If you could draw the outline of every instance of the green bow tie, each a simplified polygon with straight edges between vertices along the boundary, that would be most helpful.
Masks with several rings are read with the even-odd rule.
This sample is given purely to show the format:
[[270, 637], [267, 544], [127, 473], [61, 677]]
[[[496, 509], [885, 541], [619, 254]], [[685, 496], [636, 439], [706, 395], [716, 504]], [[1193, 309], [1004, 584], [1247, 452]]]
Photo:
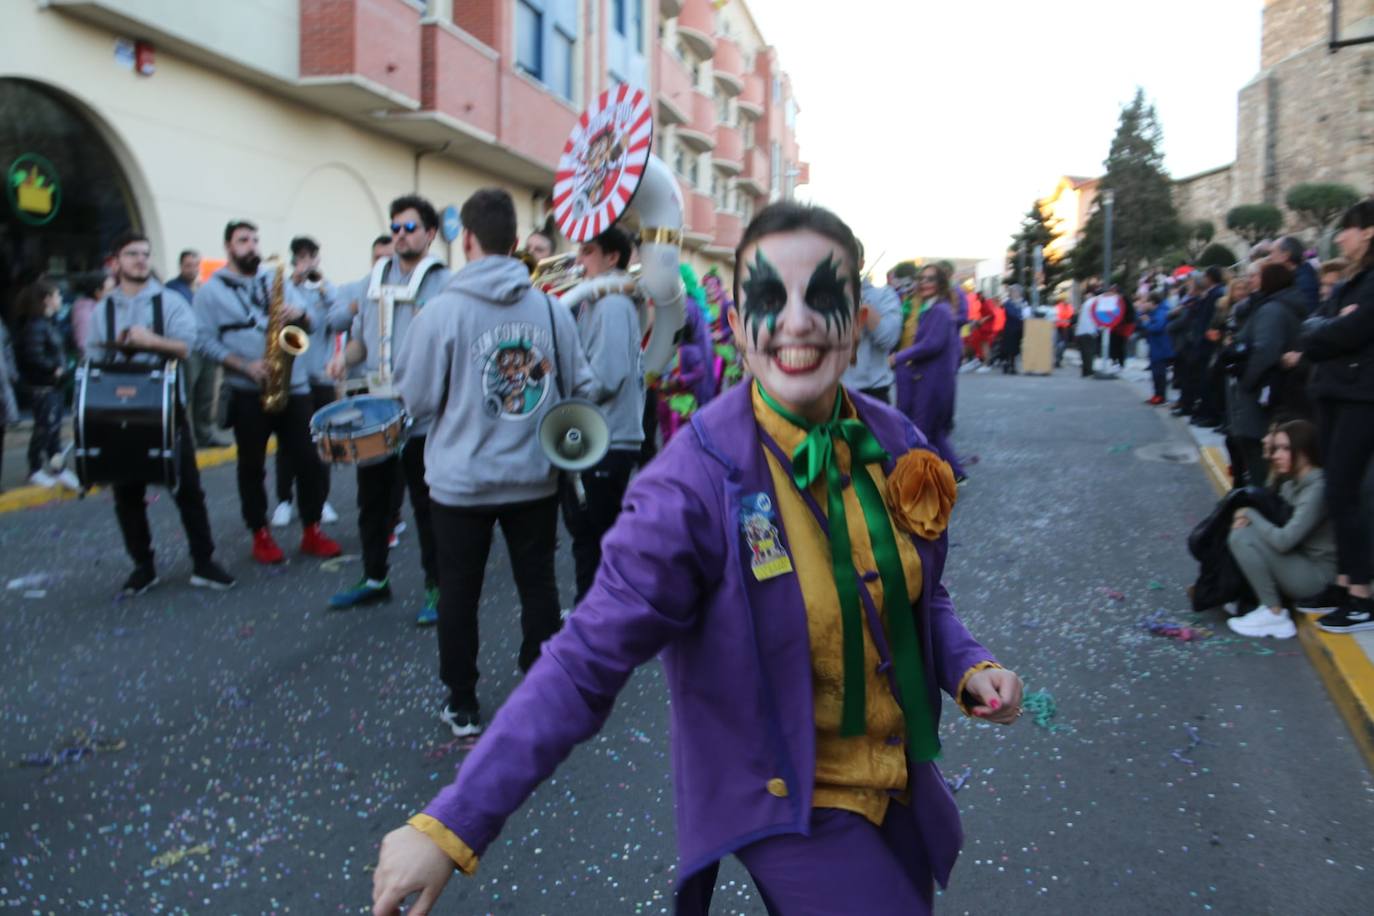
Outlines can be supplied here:
[[838, 390], [830, 420], [815, 425], [783, 408], [756, 382], [763, 403], [781, 417], [808, 433], [792, 455], [792, 480], [802, 493], [823, 476], [827, 483], [827, 510], [833, 571], [841, 612], [843, 647], [843, 690], [841, 736], [856, 736], [866, 734], [863, 617], [843, 496], [846, 484], [834, 455], [834, 439], [842, 439], [850, 449], [851, 476], [864, 517], [884, 593], [884, 606], [897, 684], [900, 689], [911, 757], [915, 761], [929, 761], [938, 756], [939, 746], [934, 719], [928, 702], [923, 662], [903, 566], [886, 504], [866, 465], [887, 462], [891, 457], [859, 419], [841, 419], [842, 395]]

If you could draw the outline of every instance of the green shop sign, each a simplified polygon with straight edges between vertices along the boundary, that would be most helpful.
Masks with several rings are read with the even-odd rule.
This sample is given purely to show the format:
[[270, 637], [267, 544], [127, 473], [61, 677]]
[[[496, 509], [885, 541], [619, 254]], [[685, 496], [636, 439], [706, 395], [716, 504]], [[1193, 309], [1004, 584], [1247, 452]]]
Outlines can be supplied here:
[[50, 162], [38, 154], [29, 153], [19, 156], [8, 168], [5, 185], [8, 199], [12, 208], [21, 221], [34, 225], [43, 225], [55, 218], [61, 203], [61, 188], [56, 170]]

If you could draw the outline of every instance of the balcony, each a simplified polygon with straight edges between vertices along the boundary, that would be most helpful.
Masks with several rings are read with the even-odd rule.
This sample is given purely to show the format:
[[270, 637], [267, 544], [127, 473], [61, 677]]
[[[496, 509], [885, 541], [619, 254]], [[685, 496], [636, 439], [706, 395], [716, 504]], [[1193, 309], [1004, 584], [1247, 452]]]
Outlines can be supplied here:
[[682, 9], [683, 5], [683, 0], [659, 0], [659, 8], [661, 17], [665, 19], [672, 18], [678, 16]]
[[726, 95], [736, 96], [741, 94], [744, 85], [743, 80], [744, 72], [742, 55], [738, 44], [731, 39], [722, 37], [717, 40], [713, 65], [715, 82]]
[[715, 24], [714, 12], [710, 0], [683, 0], [681, 9], [677, 17], [677, 32], [679, 36], [697, 56], [704, 60], [711, 60], [715, 52], [715, 42], [714, 38]]
[[715, 130], [715, 147], [713, 155], [713, 163], [716, 168], [730, 175], [737, 175], [743, 170], [743, 152], [740, 128], [724, 123], [717, 123]]
[[715, 137], [716, 111], [714, 102], [710, 97], [699, 91], [692, 90], [690, 102], [691, 119], [689, 123], [679, 126], [677, 131], [678, 139], [697, 152], [705, 152], [714, 148], [716, 142]]
[[739, 243], [742, 232], [741, 217], [736, 213], [724, 211], [715, 211], [714, 216], [714, 231], [712, 241], [704, 247], [703, 253], [720, 257], [732, 257]]
[[714, 202], [709, 194], [690, 189], [685, 196], [686, 203], [684, 241], [688, 247], [699, 248], [713, 241], [715, 229], [715, 211]]
[[420, 62], [416, 49], [420, 46], [420, 11], [412, 5], [396, 0], [377, 3], [341, 3], [328, 0], [305, 0], [300, 5], [300, 73], [303, 84], [327, 85], [360, 80], [408, 99], [417, 99], [421, 97]]
[[767, 194], [769, 186], [769, 172], [767, 155], [763, 150], [752, 148], [744, 151], [744, 167], [737, 180], [737, 186], [741, 191], [757, 197], [761, 197]]
[[687, 125], [691, 119], [693, 87], [689, 71], [675, 55], [660, 44], [657, 50], [658, 68], [657, 110], [660, 125]]
[[737, 104], [741, 114], [754, 119], [761, 119], [765, 113], [764, 92], [764, 80], [762, 76], [756, 73], [743, 76], [743, 87], [737, 100]]

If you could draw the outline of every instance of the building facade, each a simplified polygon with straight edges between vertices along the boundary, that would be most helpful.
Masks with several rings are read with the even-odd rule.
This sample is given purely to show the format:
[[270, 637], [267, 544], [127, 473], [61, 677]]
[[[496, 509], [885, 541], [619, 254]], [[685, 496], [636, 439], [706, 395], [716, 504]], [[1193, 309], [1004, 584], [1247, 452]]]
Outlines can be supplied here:
[[259, 223], [266, 253], [284, 253], [292, 235], [309, 234], [321, 241], [327, 274], [345, 280], [365, 272], [371, 239], [385, 230], [389, 200], [415, 190], [442, 207], [460, 203], [476, 188], [499, 184], [513, 193], [523, 232], [546, 223], [556, 161], [577, 117], [603, 90], [625, 83], [646, 88], [655, 102], [655, 150], [679, 175], [686, 204], [685, 260], [729, 270], [741, 226], [755, 209], [807, 180], [792, 129], [797, 109], [786, 77], [742, 2], [718, 5], [708, 0], [265, 0], [207, 5], [176, 0], [13, 0], [0, 35], [0, 157], [13, 185], [0, 224], [0, 307], [6, 307], [17, 287], [41, 274], [61, 280], [98, 267], [114, 235], [132, 225], [149, 235], [164, 276], [183, 247], [219, 256], [225, 222], [244, 217]]

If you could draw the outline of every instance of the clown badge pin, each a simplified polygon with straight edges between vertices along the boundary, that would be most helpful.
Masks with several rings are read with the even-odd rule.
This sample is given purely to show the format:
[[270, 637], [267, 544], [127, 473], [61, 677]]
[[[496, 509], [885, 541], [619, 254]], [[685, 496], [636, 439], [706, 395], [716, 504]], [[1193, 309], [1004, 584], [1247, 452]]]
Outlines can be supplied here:
[[792, 572], [793, 566], [780, 538], [778, 529], [774, 522], [775, 516], [771, 499], [766, 493], [757, 493], [744, 498], [740, 514], [741, 529], [750, 552], [750, 563], [753, 574], [758, 581], [763, 581]]

